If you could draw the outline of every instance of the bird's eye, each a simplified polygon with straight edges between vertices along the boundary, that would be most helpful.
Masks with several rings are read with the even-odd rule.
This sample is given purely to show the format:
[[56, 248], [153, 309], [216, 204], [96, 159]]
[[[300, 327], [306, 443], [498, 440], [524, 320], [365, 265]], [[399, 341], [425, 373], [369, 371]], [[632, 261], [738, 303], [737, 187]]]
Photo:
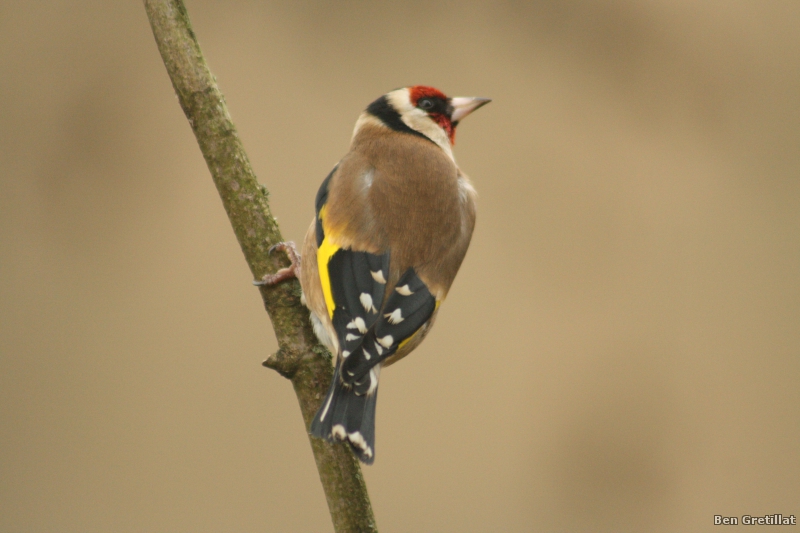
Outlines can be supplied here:
[[427, 111], [431, 110], [434, 106], [434, 104], [432, 100], [427, 98], [422, 98], [424, 99], [420, 99], [418, 103], [418, 107], [422, 109]]

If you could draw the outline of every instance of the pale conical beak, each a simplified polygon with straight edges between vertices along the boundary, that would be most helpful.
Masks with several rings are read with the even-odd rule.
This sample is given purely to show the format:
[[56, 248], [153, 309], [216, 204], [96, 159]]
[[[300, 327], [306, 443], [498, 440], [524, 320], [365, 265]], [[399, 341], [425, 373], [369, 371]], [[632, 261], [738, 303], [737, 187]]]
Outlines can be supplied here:
[[488, 98], [474, 97], [455, 97], [450, 99], [450, 103], [454, 109], [451, 115], [451, 122], [455, 125], [465, 117], [477, 109], [492, 101]]

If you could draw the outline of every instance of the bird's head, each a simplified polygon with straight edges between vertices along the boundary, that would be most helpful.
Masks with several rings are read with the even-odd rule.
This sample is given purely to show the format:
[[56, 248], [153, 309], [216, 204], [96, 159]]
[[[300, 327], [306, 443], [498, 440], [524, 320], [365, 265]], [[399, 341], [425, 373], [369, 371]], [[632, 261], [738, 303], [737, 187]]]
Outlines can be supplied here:
[[[475, 97], [448, 97], [439, 90], [432, 87], [418, 85], [394, 90], [379, 98], [369, 105], [359, 122], [376, 118], [385, 126], [398, 131], [424, 136], [438, 145], [446, 152], [452, 156], [451, 147], [454, 143], [456, 127], [462, 119], [491, 100], [487, 98]], [[356, 125], [357, 132], [360, 124]]]

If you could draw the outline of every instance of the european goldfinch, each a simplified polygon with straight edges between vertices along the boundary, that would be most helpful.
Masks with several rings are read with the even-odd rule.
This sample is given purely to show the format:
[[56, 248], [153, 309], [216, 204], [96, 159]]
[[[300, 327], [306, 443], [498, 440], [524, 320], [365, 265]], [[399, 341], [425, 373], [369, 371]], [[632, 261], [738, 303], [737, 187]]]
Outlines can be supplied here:
[[284, 244], [281, 248], [288, 251], [294, 265], [256, 284], [271, 284], [294, 274], [298, 276], [317, 336], [336, 356], [335, 370], [330, 389], [311, 425], [310, 433], [317, 437], [348, 442], [360, 460], [370, 465], [375, 459], [375, 411], [380, 370], [410, 353], [426, 336], [466, 254], [476, 220], [475, 190], [456, 164], [452, 151], [456, 125], [469, 114], [491, 100], [484, 98], [449, 98], [433, 87], [415, 86], [394, 90], [372, 102], [360, 116], [354, 128], [350, 149], [324, 180], [316, 196], [316, 213], [303, 243], [301, 258]]

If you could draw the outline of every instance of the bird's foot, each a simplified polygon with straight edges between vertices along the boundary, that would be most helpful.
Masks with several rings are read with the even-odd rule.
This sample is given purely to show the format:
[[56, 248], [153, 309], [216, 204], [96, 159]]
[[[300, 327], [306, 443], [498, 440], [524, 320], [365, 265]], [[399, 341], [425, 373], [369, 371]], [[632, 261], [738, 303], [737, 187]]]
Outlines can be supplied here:
[[253, 281], [253, 285], [260, 286], [271, 286], [290, 278], [295, 277], [299, 278], [301, 269], [301, 257], [297, 250], [294, 242], [289, 241], [279, 243], [272, 246], [268, 251], [270, 254], [276, 250], [285, 252], [291, 262], [291, 266], [283, 268], [272, 274], [267, 274], [260, 280]]

